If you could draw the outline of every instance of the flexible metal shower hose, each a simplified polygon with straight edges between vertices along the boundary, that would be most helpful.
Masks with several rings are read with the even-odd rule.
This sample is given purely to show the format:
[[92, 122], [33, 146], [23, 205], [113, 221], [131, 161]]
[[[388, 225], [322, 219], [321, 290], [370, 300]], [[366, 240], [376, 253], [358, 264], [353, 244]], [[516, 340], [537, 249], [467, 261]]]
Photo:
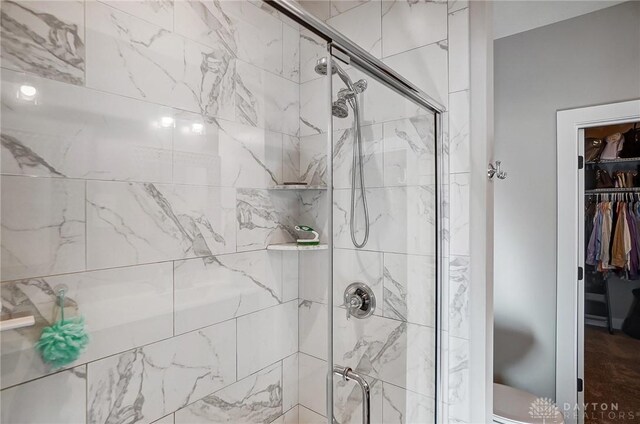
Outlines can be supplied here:
[[[365, 246], [369, 237], [369, 215], [367, 203], [364, 179], [363, 160], [363, 154], [359, 108], [358, 102], [356, 98], [357, 95], [353, 89], [355, 95], [348, 100], [354, 111], [354, 124], [353, 128], [354, 134], [352, 170], [351, 198], [350, 219], [350, 231], [351, 239], [355, 247], [360, 248]], [[355, 216], [356, 200], [356, 189], [357, 173], [359, 173], [360, 191], [363, 206], [365, 223], [365, 231], [364, 238], [360, 244], [356, 239]]]

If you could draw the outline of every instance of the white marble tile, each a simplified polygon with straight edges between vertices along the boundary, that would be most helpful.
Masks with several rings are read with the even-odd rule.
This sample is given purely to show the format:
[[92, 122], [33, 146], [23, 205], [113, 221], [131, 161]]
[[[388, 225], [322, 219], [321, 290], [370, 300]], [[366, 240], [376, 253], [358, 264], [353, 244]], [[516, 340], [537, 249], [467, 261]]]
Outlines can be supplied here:
[[449, 337], [448, 371], [449, 377], [448, 392], [448, 398], [449, 406], [448, 410], [449, 416], [452, 422], [469, 422], [470, 417], [469, 380], [469, 344], [468, 340], [453, 337]]
[[57, 424], [65, 424], [69, 423], [78, 424], [86, 423], [86, 367], [82, 366], [68, 370], [31, 382], [4, 390], [0, 393], [0, 420], [4, 423]]
[[327, 155], [328, 135], [326, 133], [315, 135], [300, 137], [300, 180], [310, 185], [326, 185]]
[[[330, 114], [329, 105], [329, 95], [327, 87], [328, 82], [326, 78], [318, 78], [300, 84], [300, 136], [306, 136], [325, 133], [327, 132], [327, 124]], [[304, 172], [304, 168], [301, 163], [301, 171]]]
[[[299, 256], [297, 251], [291, 252], [282, 251], [284, 252], [280, 252], [282, 264], [282, 301], [285, 302], [292, 300], [297, 299], [299, 295]], [[278, 252], [270, 251], [271, 255]]]
[[433, 396], [435, 388], [435, 331], [431, 328], [373, 315], [366, 320], [346, 319], [343, 309], [334, 308], [334, 363], [347, 364], [355, 370], [364, 374], [427, 396]]
[[179, 184], [220, 186], [222, 181], [222, 160], [219, 149], [220, 127], [216, 122], [199, 114], [181, 111], [175, 111], [175, 127], [173, 131], [173, 182]]
[[219, 153], [221, 160], [221, 174], [222, 186], [248, 188], [265, 188], [280, 184], [282, 180], [282, 135], [259, 128], [221, 120], [216, 122], [219, 128], [218, 133]]
[[448, 0], [448, 12], [451, 13], [455, 12], [464, 8], [468, 8], [469, 4], [468, 0]]
[[232, 13], [236, 19], [236, 29], [237, 57], [260, 68], [278, 75], [282, 74], [283, 66], [283, 23], [278, 18], [248, 2], [227, 2], [232, 4], [235, 9]]
[[174, 4], [186, 3], [182, 1], [164, 0], [99, 0], [107, 4], [112, 7], [164, 28], [170, 31], [174, 30]]
[[305, 28], [300, 31], [300, 83], [304, 83], [314, 79], [322, 78], [322, 76], [315, 72], [315, 67], [319, 59], [327, 56], [327, 42]]
[[149, 423], [191, 403], [219, 389], [227, 386], [235, 381], [236, 345], [235, 322], [230, 321], [156, 343], [91, 363], [88, 367], [88, 396], [87, 409], [88, 421], [92, 423], [124, 422], [135, 423]]
[[[405, 52], [384, 58], [384, 63], [392, 68], [427, 94], [440, 103], [446, 108], [447, 106], [449, 89], [448, 84], [448, 46], [446, 40], [437, 43], [431, 44]], [[432, 4], [434, 3], [418, 3], [419, 5]]]
[[383, 299], [383, 253], [363, 250], [338, 249], [334, 251], [334, 257], [333, 270], [334, 274], [333, 283], [333, 301], [335, 306], [344, 306], [344, 294], [347, 286], [354, 282], [362, 282], [371, 288], [376, 299], [376, 307], [374, 314], [379, 315], [383, 315], [384, 304]]
[[2, 67], [34, 74], [47, 78], [83, 86], [85, 79], [85, 34], [84, 1], [4, 1], [2, 6], [1, 35], [3, 40], [1, 50]]
[[301, 149], [300, 138], [296, 136], [282, 135], [282, 183], [291, 182], [297, 182], [301, 181], [300, 174], [300, 163]]
[[68, 288], [65, 312], [67, 317], [81, 315], [85, 318], [86, 328], [90, 337], [90, 343], [75, 363], [80, 364], [102, 358], [122, 351], [154, 342], [173, 335], [173, 298], [172, 263], [157, 264], [47, 277], [3, 283], [1, 287], [3, 313], [33, 315], [37, 321], [35, 326], [4, 333], [2, 339], [2, 388], [52, 373], [52, 369], [42, 361], [34, 346], [40, 336], [42, 329], [61, 317], [56, 305], [56, 289], [63, 285]]
[[327, 355], [327, 325], [328, 317], [326, 304], [317, 303], [306, 300], [300, 300], [299, 305], [299, 313], [298, 317], [299, 323], [299, 351], [318, 358], [326, 359]]
[[299, 376], [298, 372], [299, 364], [299, 353], [295, 353], [292, 355], [283, 359], [282, 364], [283, 383], [282, 384], [283, 410], [287, 411], [295, 407], [298, 403], [298, 384]]
[[325, 251], [303, 251], [299, 252], [299, 295], [301, 299], [308, 300], [320, 303], [327, 303], [327, 292], [329, 277], [328, 258], [329, 252], [328, 250]]
[[296, 83], [266, 71], [242, 61], [237, 61], [235, 82], [236, 88], [236, 120], [247, 125], [255, 126], [290, 135], [297, 135], [299, 124], [299, 85]]
[[327, 424], [327, 419], [326, 417], [308, 409], [304, 407], [300, 406], [299, 411], [299, 423], [310, 424]]
[[377, 58], [382, 58], [382, 48], [383, 42], [382, 38], [381, 13], [381, 1], [376, 0], [365, 3], [331, 18], [325, 22], [338, 31], [346, 37]]
[[454, 92], [462, 90], [469, 90], [469, 82], [470, 65], [469, 58], [470, 54], [469, 49], [469, 9], [465, 8], [454, 12], [448, 15], [448, 34], [449, 56], [449, 88], [450, 92]]
[[382, 39], [383, 53], [385, 57], [443, 40], [447, 38], [447, 2], [437, 1], [416, 2], [404, 0], [384, 0], [382, 6]]
[[300, 79], [300, 30], [285, 24], [283, 27], [283, 76], [289, 80], [294, 82], [299, 83]]
[[384, 383], [383, 386], [384, 393], [383, 406], [383, 422], [386, 424], [411, 424], [415, 423], [428, 424], [435, 423], [435, 403], [433, 399], [416, 393], [411, 392], [393, 385]]
[[436, 267], [435, 257], [407, 255], [384, 253], [384, 316], [427, 326], [434, 327], [436, 315], [436, 296], [435, 285], [436, 275], [435, 271]]
[[214, 0], [214, 1], [179, 1], [174, 1], [174, 18], [175, 32], [193, 40], [211, 47], [222, 46], [235, 56], [237, 52], [237, 21], [232, 13], [237, 12], [237, 8], [231, 2]]
[[469, 222], [470, 218], [469, 201], [469, 173], [463, 173], [461, 174], [451, 174], [450, 185], [450, 254], [454, 255], [469, 256]]
[[[365, 187], [381, 187], [384, 185], [383, 178], [383, 146], [383, 134], [382, 125], [378, 124], [361, 127], [362, 152]], [[335, 188], [350, 188], [352, 184], [353, 160], [353, 150], [355, 139], [353, 128], [343, 130], [335, 131], [333, 140], [334, 146], [334, 169], [333, 182]], [[360, 175], [358, 170], [356, 175], [358, 187], [359, 187]], [[322, 147], [326, 146], [323, 142]]]
[[449, 301], [448, 306], [449, 314], [449, 332], [454, 336], [464, 338], [469, 338], [469, 307], [470, 261], [470, 257], [458, 256], [452, 256], [449, 262]]
[[321, 243], [326, 244], [329, 236], [328, 221], [328, 216], [330, 212], [329, 208], [327, 190], [307, 190], [299, 193], [298, 201], [299, 207], [297, 218], [302, 225], [307, 225], [315, 229], [320, 235], [320, 239]]
[[[301, 353], [299, 357], [299, 401], [301, 406], [300, 413], [300, 423], [309, 423], [316, 422], [312, 420], [307, 421], [305, 416], [311, 418], [314, 414], [308, 414], [302, 410], [306, 410], [318, 414], [324, 414], [326, 409], [326, 385], [328, 368], [326, 361]], [[321, 422], [326, 424], [326, 418]]]
[[296, 196], [284, 191], [249, 189], [237, 189], [237, 196], [236, 218], [237, 224], [237, 251], [264, 249], [270, 244], [293, 242], [297, 236], [292, 228], [299, 223], [294, 219], [298, 205]]
[[331, 0], [331, 16], [335, 16], [345, 12], [353, 8], [372, 0]]
[[163, 185], [88, 181], [87, 186], [87, 260], [89, 268], [111, 267], [166, 260], [208, 256], [235, 251], [235, 198], [234, 189], [196, 186]]
[[450, 131], [449, 135], [450, 173], [470, 172], [470, 136], [469, 131], [470, 119], [469, 90], [457, 92], [449, 95], [450, 102], [449, 123]]
[[208, 395], [183, 409], [176, 412], [175, 417], [175, 424], [223, 423], [221, 422], [254, 424], [270, 423], [283, 414], [282, 369], [281, 363], [277, 363], [212, 394]]
[[174, 276], [175, 292], [175, 332], [179, 334], [253, 312], [282, 303], [282, 254], [278, 252], [268, 252], [264, 250], [192, 259], [175, 262]]
[[93, 88], [175, 107], [212, 116], [234, 119], [234, 84], [235, 62], [232, 55], [223, 46], [209, 47], [192, 41], [97, 2], [88, 2], [86, 6], [87, 26], [87, 86]]
[[174, 113], [172, 109], [135, 100], [35, 77], [29, 78], [29, 84], [37, 89], [36, 102], [26, 101], [17, 96], [24, 81], [23, 75], [8, 71], [2, 71], [2, 173], [9, 174], [111, 180], [127, 180], [157, 182], [171, 182], [172, 129], [158, 125], [162, 118], [173, 119]]
[[396, 121], [384, 123], [384, 186], [421, 185], [434, 183], [436, 154], [435, 141], [435, 127], [433, 115], [429, 114]]
[[2, 247], [2, 265], [1, 280], [7, 280], [85, 270], [85, 218], [84, 195], [85, 185], [84, 181], [45, 178], [41, 179], [24, 177], [2, 176], [1, 183], [2, 203], [1, 207]]
[[[359, 424], [363, 422], [362, 415], [362, 393], [359, 385], [352, 381], [344, 381], [340, 376], [333, 375], [334, 395], [334, 415], [339, 423], [344, 424]], [[370, 422], [374, 424], [383, 424], [382, 397], [383, 392], [382, 387], [382, 381], [373, 377], [363, 376], [370, 388]]]
[[310, 13], [320, 20], [324, 21], [330, 17], [330, 1], [326, 0], [300, 0], [300, 4]]
[[237, 346], [238, 368], [237, 374], [238, 378], [243, 378], [265, 367], [294, 353], [298, 350], [298, 308], [297, 301], [291, 301], [284, 304], [246, 315], [237, 319], [238, 342]]
[[270, 423], [272, 424], [298, 424], [299, 420], [298, 405], [292, 408], [284, 414], [275, 420]]
[[[365, 249], [388, 252], [427, 255], [435, 253], [435, 195], [433, 186], [413, 186], [408, 187], [374, 188], [366, 190], [370, 221], [370, 236]], [[353, 248], [350, 234], [349, 210], [350, 206], [350, 190], [335, 190], [333, 212], [335, 245], [339, 248]], [[364, 233], [364, 221], [361, 203], [358, 196], [355, 219], [356, 235], [356, 240], [362, 240]]]
[[174, 415], [175, 414], [170, 414], [154, 422], [153, 424], [175, 424]]

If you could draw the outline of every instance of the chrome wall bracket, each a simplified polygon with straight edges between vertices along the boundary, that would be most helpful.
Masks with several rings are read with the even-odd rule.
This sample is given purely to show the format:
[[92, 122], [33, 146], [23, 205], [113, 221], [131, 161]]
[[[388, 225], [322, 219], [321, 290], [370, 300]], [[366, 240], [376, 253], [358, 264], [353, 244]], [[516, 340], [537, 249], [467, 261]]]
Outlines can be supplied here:
[[507, 175], [505, 171], [501, 169], [501, 161], [495, 161], [495, 166], [491, 163], [489, 163], [487, 173], [489, 179], [491, 179], [495, 176], [499, 179], [504, 180], [502, 179], [506, 179]]

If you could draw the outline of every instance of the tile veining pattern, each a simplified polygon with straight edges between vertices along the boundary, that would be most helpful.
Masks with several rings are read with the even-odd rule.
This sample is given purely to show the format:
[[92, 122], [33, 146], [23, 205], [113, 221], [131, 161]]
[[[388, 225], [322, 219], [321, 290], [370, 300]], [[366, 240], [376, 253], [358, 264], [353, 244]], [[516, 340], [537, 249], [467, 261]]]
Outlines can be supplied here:
[[[4, 1], [1, 9], [2, 63], [2, 179], [2, 260], [1, 281], [2, 319], [33, 313], [37, 326], [2, 333], [1, 422], [94, 423], [194, 423], [198, 422], [295, 423], [298, 418], [298, 255], [264, 250], [269, 243], [293, 241], [292, 226], [300, 220], [302, 196], [293, 191], [277, 192], [268, 188], [299, 177], [299, 27], [255, 1], [62, 1]], [[68, 286], [65, 315], [84, 314], [91, 341], [87, 350], [70, 368], [57, 372], [45, 365], [33, 348], [43, 328], [59, 317], [54, 295], [60, 285]], [[317, 213], [305, 211], [305, 224], [316, 226]]]

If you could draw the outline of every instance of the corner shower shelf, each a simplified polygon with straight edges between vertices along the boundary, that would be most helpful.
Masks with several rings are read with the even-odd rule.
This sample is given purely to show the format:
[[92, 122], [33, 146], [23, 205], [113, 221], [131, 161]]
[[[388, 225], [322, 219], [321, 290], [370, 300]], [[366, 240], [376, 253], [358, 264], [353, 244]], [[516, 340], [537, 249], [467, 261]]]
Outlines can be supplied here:
[[327, 250], [328, 247], [327, 244], [311, 245], [299, 245], [294, 242], [289, 243], [273, 244], [267, 246], [267, 250], [288, 251], [293, 251], [314, 250]]
[[279, 185], [268, 188], [271, 190], [326, 190], [327, 188], [326, 186], [316, 185], [311, 185], [298, 184], [294, 185]]

